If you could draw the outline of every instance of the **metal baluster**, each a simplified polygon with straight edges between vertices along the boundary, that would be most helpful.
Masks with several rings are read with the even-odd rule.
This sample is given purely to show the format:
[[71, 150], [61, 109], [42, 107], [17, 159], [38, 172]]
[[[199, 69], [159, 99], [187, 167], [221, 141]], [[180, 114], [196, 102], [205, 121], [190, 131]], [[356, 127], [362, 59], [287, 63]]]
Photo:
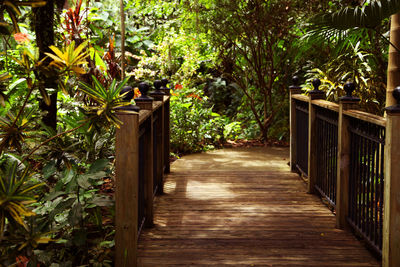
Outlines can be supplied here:
[[[365, 217], [365, 222], [366, 220], [365, 227], [365, 232], [368, 237], [370, 237], [370, 214], [369, 210], [370, 204], [370, 196], [371, 198], [370, 191], [371, 171], [371, 146], [372, 140], [367, 139], [367, 173], [366, 178], [367, 178], [365, 188], [367, 193], [366, 195], [366, 199], [365, 212], [366, 210]], [[371, 124], [367, 126], [371, 127]]]

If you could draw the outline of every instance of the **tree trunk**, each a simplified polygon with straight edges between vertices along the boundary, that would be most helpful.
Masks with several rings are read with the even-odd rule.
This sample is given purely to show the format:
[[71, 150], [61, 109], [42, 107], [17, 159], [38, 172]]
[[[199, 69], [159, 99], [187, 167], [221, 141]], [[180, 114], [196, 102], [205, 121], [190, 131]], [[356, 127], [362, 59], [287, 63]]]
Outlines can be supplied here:
[[[41, 60], [45, 57], [45, 52], [51, 52], [48, 46], [54, 45], [54, 0], [47, 0], [47, 4], [45, 6], [33, 9], [34, 17], [34, 29], [36, 36], [36, 42], [39, 49], [39, 54]], [[43, 122], [48, 126], [56, 130], [57, 120], [57, 91], [50, 96], [50, 105], [48, 105], [41, 99], [40, 108], [46, 112], [43, 118]], [[39, 86], [45, 89], [50, 88], [57, 90], [57, 78], [53, 75], [46, 74], [40, 71], [36, 73], [37, 78], [39, 81]], [[45, 63], [46, 65], [50, 62], [49, 58]]]
[[386, 107], [398, 104], [394, 98], [393, 99], [392, 93], [394, 89], [400, 85], [400, 54], [393, 46], [400, 48], [400, 13], [397, 13], [391, 16], [390, 41], [394, 44], [389, 46], [388, 65], [387, 80], [386, 103]]

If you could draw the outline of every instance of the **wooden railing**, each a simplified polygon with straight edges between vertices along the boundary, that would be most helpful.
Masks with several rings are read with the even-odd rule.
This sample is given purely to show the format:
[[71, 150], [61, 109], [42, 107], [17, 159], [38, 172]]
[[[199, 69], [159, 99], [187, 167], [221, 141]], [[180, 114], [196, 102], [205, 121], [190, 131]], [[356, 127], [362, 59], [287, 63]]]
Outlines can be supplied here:
[[166, 86], [168, 80], [154, 81], [155, 90], [147, 96], [150, 86], [144, 82], [138, 87], [143, 95], [135, 100], [137, 106], [128, 106], [117, 115], [123, 123], [116, 132], [116, 168], [115, 173], [116, 179], [115, 202], [116, 207], [115, 222], [116, 228], [115, 241], [116, 251], [115, 266], [137, 266], [137, 241], [142, 227], [151, 227], [153, 223], [153, 201], [155, 194], [162, 194], [163, 184], [163, 174], [169, 172], [169, 148], [170, 144], [169, 109], [169, 90]]
[[[315, 89], [306, 96], [301, 94], [301, 87], [297, 86], [298, 78], [293, 78], [294, 85], [290, 86], [291, 170], [296, 171], [306, 178], [309, 193], [318, 193], [325, 199], [336, 212], [336, 222], [338, 228], [349, 228], [365, 239], [372, 249], [376, 251], [378, 256], [382, 256], [383, 266], [400, 266], [400, 150], [400, 105], [387, 108], [387, 117], [381, 117], [357, 110], [359, 99], [351, 95], [355, 88], [354, 84], [347, 83], [344, 88], [348, 94], [340, 99], [339, 105], [322, 99], [326, 96], [318, 88], [321, 82], [316, 78], [313, 83]], [[400, 104], [400, 87], [393, 93]], [[303, 168], [307, 162], [307, 170]], [[308, 120], [303, 117], [308, 114]]]

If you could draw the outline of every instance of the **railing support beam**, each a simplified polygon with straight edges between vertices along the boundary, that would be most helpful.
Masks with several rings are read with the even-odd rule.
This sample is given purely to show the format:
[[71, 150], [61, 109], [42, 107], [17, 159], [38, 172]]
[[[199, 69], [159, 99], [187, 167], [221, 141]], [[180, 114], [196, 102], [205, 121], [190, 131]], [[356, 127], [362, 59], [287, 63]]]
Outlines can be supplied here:
[[292, 80], [293, 84], [293, 85], [289, 87], [290, 103], [290, 111], [289, 115], [290, 127], [290, 169], [292, 172], [296, 170], [296, 166], [295, 165], [297, 161], [296, 146], [297, 148], [297, 139], [295, 138], [296, 134], [296, 107], [295, 100], [291, 97], [295, 94], [301, 94], [301, 87], [298, 85], [299, 81], [298, 76], [294, 76]]
[[116, 184], [115, 198], [116, 208], [116, 216], [115, 220], [116, 228], [115, 240], [116, 248], [116, 262], [115, 266], [128, 267], [133, 267], [137, 266], [137, 241], [138, 227], [137, 223], [138, 219], [138, 196], [139, 166], [139, 114], [136, 112], [123, 111], [125, 112], [118, 113], [118, 117], [122, 124], [116, 131], [116, 141], [115, 145], [116, 149], [116, 159], [115, 168], [116, 176], [115, 180]]
[[399, 133], [400, 125], [400, 87], [398, 87], [394, 90], [393, 95], [399, 104], [386, 108], [387, 116], [385, 146], [384, 187], [384, 208], [383, 231], [382, 266], [385, 267], [396, 267], [400, 266], [400, 137]]
[[348, 95], [340, 98], [339, 105], [338, 128], [338, 153], [337, 164], [336, 207], [336, 227], [342, 229], [347, 226], [347, 220], [349, 205], [349, 187], [350, 165], [350, 133], [349, 129], [350, 121], [344, 114], [344, 110], [354, 109], [358, 109], [359, 98], [353, 97], [351, 95], [355, 88], [354, 83], [345, 83], [344, 89], [349, 91]]

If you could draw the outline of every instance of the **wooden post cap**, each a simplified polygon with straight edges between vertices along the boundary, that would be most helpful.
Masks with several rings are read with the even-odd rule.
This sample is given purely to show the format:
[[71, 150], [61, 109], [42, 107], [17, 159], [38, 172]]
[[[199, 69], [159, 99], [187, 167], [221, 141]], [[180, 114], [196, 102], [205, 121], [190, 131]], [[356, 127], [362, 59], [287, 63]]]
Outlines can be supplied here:
[[317, 79], [314, 79], [312, 83], [314, 88], [314, 90], [310, 91], [309, 94], [311, 99], [321, 99], [325, 98], [325, 92], [319, 90], [319, 85], [320, 87], [321, 83], [320, 79], [316, 78]]
[[302, 88], [303, 87], [299, 86], [299, 77], [297, 76], [293, 76], [292, 79], [292, 85], [289, 86], [289, 90], [292, 92], [296, 92], [300, 93]]
[[398, 87], [397, 87], [393, 90], [392, 94], [395, 99], [397, 103], [397, 105], [387, 107], [385, 110], [386, 110], [387, 114], [400, 114], [400, 86]]
[[141, 96], [135, 99], [135, 103], [143, 110], [152, 110], [153, 104], [153, 98], [147, 95], [150, 88], [150, 86], [148, 83], [144, 82], [143, 82], [139, 84], [139, 89], [141, 93]]
[[[133, 99], [134, 95], [134, 91], [132, 87], [130, 86], [126, 86], [121, 90], [120, 95], [124, 101], [129, 102]], [[134, 105], [125, 105], [127, 106], [118, 107], [117, 110], [119, 111], [123, 110], [128, 111], [134, 111], [138, 112], [140, 109], [138, 106]]]
[[355, 97], [352, 95], [356, 88], [356, 84], [352, 82], [347, 82], [343, 87], [346, 93], [346, 95], [342, 97], [339, 98], [340, 102], [359, 102], [361, 98]]
[[165, 94], [164, 92], [160, 90], [160, 89], [162, 85], [162, 84], [161, 80], [156, 80], [154, 83], [155, 90], [151, 92], [150, 93], [151, 96], [155, 98], [155, 100], [160, 101], [162, 101]]
[[135, 99], [136, 102], [149, 101], [153, 101], [153, 98], [147, 95], [150, 88], [150, 85], [148, 84], [149, 83], [143, 82], [139, 84], [139, 89], [141, 93], [141, 96]]
[[163, 78], [161, 81], [162, 85], [161, 83], [160, 91], [161, 89], [166, 95], [170, 95], [170, 90], [167, 86], [167, 85], [169, 82], [170, 81], [166, 78]]

